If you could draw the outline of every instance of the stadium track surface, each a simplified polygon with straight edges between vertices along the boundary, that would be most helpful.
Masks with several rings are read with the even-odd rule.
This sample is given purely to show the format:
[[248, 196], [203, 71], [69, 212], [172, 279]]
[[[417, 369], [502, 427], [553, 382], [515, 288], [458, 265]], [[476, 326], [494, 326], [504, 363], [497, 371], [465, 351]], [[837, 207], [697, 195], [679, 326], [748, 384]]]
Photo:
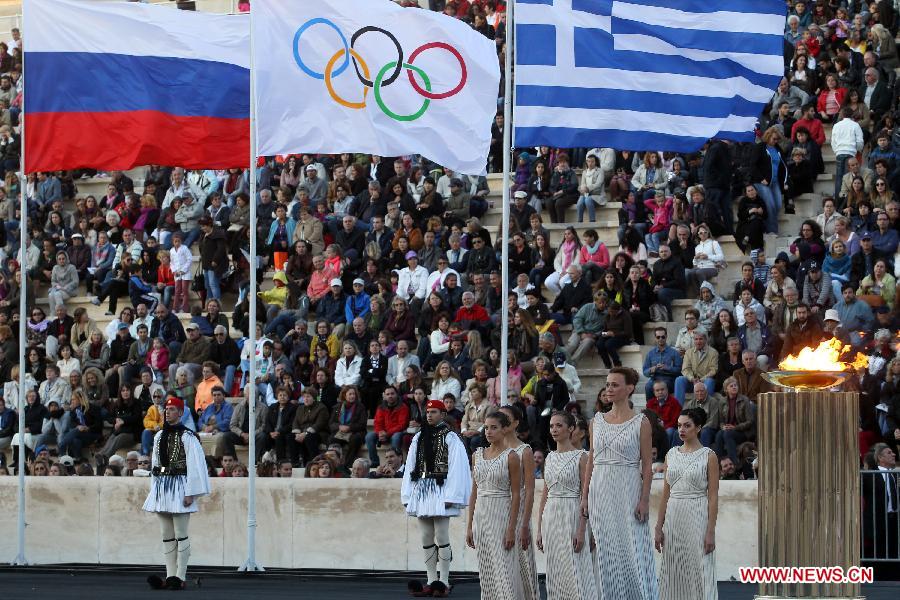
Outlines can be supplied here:
[[[244, 600], [248, 598], [296, 598], [302, 600], [324, 599], [345, 600], [364, 598], [371, 600], [396, 600], [409, 597], [404, 586], [411, 574], [401, 572], [373, 573], [326, 571], [272, 570], [262, 574], [245, 575], [230, 569], [191, 568], [189, 587], [183, 595], [191, 598], [217, 600]], [[147, 575], [154, 571], [143, 567], [78, 565], [28, 568], [0, 567], [0, 587], [4, 599], [15, 600], [30, 598], [78, 600], [105, 598], [140, 600], [147, 598], [160, 598], [160, 592], [149, 590], [145, 581]], [[868, 600], [896, 600], [900, 595], [900, 581], [863, 586], [863, 593]], [[719, 595], [722, 600], [751, 600], [756, 592], [756, 586], [719, 582]], [[460, 600], [480, 599], [479, 588], [474, 576], [462, 574], [450, 597]]]

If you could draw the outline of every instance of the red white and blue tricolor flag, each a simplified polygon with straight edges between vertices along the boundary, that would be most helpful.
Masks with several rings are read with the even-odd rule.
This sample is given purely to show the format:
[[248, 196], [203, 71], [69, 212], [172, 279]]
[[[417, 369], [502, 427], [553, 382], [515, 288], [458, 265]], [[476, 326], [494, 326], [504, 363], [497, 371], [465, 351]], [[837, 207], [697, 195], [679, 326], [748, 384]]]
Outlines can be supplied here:
[[25, 59], [25, 172], [91, 167], [116, 171], [146, 164], [178, 165], [188, 168], [246, 167], [249, 162], [250, 122], [250, 33], [248, 17], [198, 13], [139, 3], [88, 2], [75, 0], [29, 0], [25, 13], [27, 40]]

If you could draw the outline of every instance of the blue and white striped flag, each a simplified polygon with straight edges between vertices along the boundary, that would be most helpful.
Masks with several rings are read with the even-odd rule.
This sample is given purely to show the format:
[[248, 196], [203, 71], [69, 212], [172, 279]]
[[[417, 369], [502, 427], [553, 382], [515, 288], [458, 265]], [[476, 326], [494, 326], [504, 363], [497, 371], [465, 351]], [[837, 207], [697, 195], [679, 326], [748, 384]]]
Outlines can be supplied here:
[[515, 88], [514, 133], [516, 146], [594, 147], [599, 146], [636, 150], [694, 151], [711, 137], [753, 142], [756, 120], [783, 75], [783, 35], [786, 7], [783, 0], [629, 0], [517, 0], [515, 7]]

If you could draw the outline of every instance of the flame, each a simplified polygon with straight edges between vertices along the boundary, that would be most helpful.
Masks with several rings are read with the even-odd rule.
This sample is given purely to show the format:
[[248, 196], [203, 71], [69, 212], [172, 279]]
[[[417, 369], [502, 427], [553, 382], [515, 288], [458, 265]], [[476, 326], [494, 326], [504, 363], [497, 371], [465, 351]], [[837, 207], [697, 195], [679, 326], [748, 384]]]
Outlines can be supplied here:
[[[868, 367], [868, 357], [853, 351], [849, 345], [843, 345], [839, 339], [833, 338], [830, 340], [821, 342], [817, 348], [803, 348], [797, 356], [789, 355], [779, 365], [780, 369], [786, 371], [839, 371], [854, 370]], [[842, 355], [847, 355], [851, 362], [841, 361]]]

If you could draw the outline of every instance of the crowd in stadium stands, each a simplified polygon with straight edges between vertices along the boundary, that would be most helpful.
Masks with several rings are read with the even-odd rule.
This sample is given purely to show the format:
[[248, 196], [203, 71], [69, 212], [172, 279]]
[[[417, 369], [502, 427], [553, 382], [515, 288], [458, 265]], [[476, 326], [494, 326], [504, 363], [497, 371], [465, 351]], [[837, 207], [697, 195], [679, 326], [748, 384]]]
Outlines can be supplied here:
[[[723, 478], [755, 478], [756, 396], [769, 388], [760, 375], [790, 353], [835, 337], [871, 358], [848, 386], [861, 392], [860, 453], [882, 440], [896, 450], [900, 434], [900, 358], [896, 357], [900, 156], [895, 9], [883, 2], [793, 4], [785, 29], [785, 77], [760, 119], [757, 144], [711, 140], [700, 152], [683, 154], [591, 148], [517, 148], [514, 157], [507, 298], [501, 297], [501, 236], [497, 227], [499, 179], [452, 172], [420, 156], [302, 155], [263, 158], [255, 171], [259, 197], [249, 198], [250, 170], [194, 171], [151, 165], [136, 183], [124, 172], [109, 172], [106, 192], [98, 197], [79, 193], [78, 186], [96, 171], [29, 174], [26, 182], [17, 179], [21, 38], [0, 46], [0, 149], [5, 176], [0, 202], [4, 246], [0, 285], [0, 447], [7, 462], [22, 438], [32, 475], [143, 474], [167, 395], [185, 400], [185, 422], [201, 434], [211, 467], [225, 476], [242, 476], [259, 460], [259, 474], [287, 476], [302, 465], [309, 477], [396, 477], [428, 398], [445, 400], [449, 421], [471, 451], [485, 444], [481, 426], [501, 400], [499, 370], [508, 369], [508, 396], [526, 415], [517, 434], [543, 456], [551, 410], [567, 410], [584, 419], [609, 408], [599, 382], [638, 343], [643, 376], [635, 400], [651, 419], [656, 457], [679, 442], [675, 423], [683, 407], [703, 407], [709, 415], [701, 440], [719, 454]], [[468, 21], [504, 49], [504, 11], [492, 2], [432, 2], [432, 8]], [[19, 193], [28, 200], [28, 247], [23, 257], [18, 250]], [[503, 118], [494, 123], [489, 171], [501, 170]], [[250, 236], [257, 238], [260, 293], [249, 295]], [[499, 365], [500, 321], [503, 310], [510, 314], [509, 364]], [[28, 316], [24, 341], [17, 338], [21, 286], [25, 286]], [[26, 398], [18, 398], [19, 350], [26, 353]], [[256, 429], [250, 432], [248, 397], [258, 397]], [[728, 265], [724, 248], [736, 244], [745, 257]], [[259, 455], [237, 462], [253, 435]], [[249, 202], [257, 202], [258, 227], [249, 228]], [[256, 361], [256, 381], [247, 382], [250, 361]], [[597, 382], [587, 398], [581, 378]], [[25, 410], [25, 431], [18, 431], [18, 410]], [[249, 322], [250, 303], [255, 303], [258, 323]], [[254, 326], [256, 348], [244, 342]], [[596, 352], [598, 370], [584, 367]]]

